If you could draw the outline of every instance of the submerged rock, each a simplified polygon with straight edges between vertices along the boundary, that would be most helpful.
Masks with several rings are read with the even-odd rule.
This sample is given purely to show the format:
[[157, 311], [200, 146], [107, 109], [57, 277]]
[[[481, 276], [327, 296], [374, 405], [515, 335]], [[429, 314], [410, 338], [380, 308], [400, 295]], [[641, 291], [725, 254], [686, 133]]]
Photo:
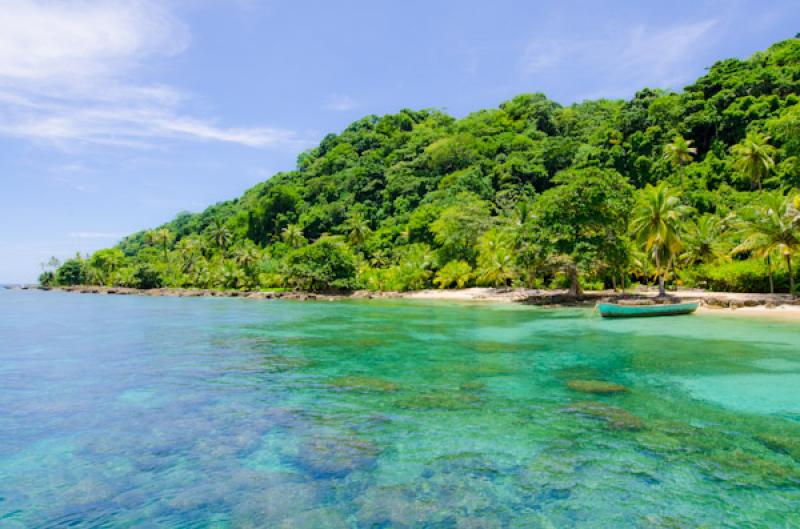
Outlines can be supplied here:
[[755, 439], [771, 450], [778, 453], [786, 455], [800, 462], [800, 439], [795, 437], [767, 434], [760, 434], [755, 437]]
[[589, 418], [601, 420], [610, 428], [614, 430], [629, 431], [638, 431], [644, 429], [644, 423], [640, 418], [621, 408], [607, 405], [601, 402], [591, 401], [583, 401], [575, 403], [564, 410], [569, 413], [574, 413]]
[[280, 373], [286, 371], [303, 369], [315, 366], [318, 362], [301, 357], [295, 357], [280, 355], [269, 355], [264, 357], [263, 363], [264, 367], [264, 371], [272, 373]]
[[486, 387], [486, 383], [481, 381], [471, 381], [463, 383], [459, 386], [459, 390], [470, 392], [478, 392], [484, 390]]
[[317, 506], [320, 499], [320, 491], [313, 483], [286, 483], [248, 494], [239, 500], [232, 509], [232, 527], [254, 529], [264, 527], [277, 527], [276, 522], [287, 518], [303, 510], [310, 510]]
[[299, 513], [283, 520], [279, 527], [282, 529], [302, 529], [307, 528], [312, 529], [347, 529], [351, 526], [343, 516], [338, 512], [329, 508], [321, 508]]
[[514, 369], [509, 366], [494, 362], [463, 362], [455, 364], [451, 363], [435, 367], [437, 372], [450, 376], [454, 374], [459, 374], [467, 378], [489, 377], [504, 376], [514, 374]]
[[380, 452], [378, 446], [367, 440], [347, 434], [343, 435], [330, 435], [317, 437], [302, 444], [295, 461], [305, 470], [317, 478], [332, 478], [343, 477], [352, 472], [358, 470], [368, 469], [373, 465]]
[[498, 476], [501, 472], [497, 465], [494, 461], [484, 454], [476, 452], [460, 452], [457, 453], [440, 456], [433, 460], [432, 463], [434, 474], [439, 473], [460, 476], [465, 476], [491, 478]]
[[330, 380], [328, 384], [334, 387], [346, 390], [365, 392], [393, 392], [398, 390], [398, 385], [390, 381], [381, 378], [361, 376], [346, 376]]
[[800, 485], [800, 469], [795, 465], [791, 464], [787, 465], [751, 454], [738, 449], [731, 450], [719, 450], [711, 453], [701, 462], [701, 466], [714, 478], [718, 480], [728, 482], [737, 486], [767, 487], [772, 486], [793, 486]]
[[360, 507], [357, 515], [360, 527], [373, 528], [407, 528], [418, 527], [432, 519], [440, 509], [434, 501], [420, 499], [411, 489], [397, 485], [370, 489], [361, 497], [357, 501]]
[[569, 389], [579, 392], [604, 395], [609, 394], [625, 393], [631, 391], [627, 387], [619, 384], [596, 380], [569, 380], [566, 384]]
[[479, 397], [470, 393], [458, 392], [439, 392], [437, 393], [421, 394], [399, 400], [398, 405], [403, 408], [409, 409], [426, 410], [462, 410], [474, 408], [480, 401]]

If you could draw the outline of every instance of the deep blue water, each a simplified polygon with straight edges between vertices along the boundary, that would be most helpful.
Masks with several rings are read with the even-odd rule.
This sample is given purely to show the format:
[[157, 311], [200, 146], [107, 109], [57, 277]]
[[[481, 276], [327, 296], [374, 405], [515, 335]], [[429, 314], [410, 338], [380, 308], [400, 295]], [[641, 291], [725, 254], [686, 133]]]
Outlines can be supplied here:
[[[800, 325], [786, 322], [713, 316], [607, 322], [587, 310], [403, 301], [304, 302], [107, 296], [0, 290], [0, 528], [85, 527], [453, 528], [800, 527]], [[628, 391], [596, 395], [569, 388], [575, 380], [600, 380], [624, 385]]]

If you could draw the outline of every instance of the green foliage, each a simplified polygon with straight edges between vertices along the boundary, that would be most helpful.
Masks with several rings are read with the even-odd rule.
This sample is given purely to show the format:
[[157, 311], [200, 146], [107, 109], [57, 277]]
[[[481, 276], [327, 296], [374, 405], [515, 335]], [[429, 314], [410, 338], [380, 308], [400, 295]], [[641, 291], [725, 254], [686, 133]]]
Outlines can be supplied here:
[[56, 283], [59, 285], [63, 285], [67, 286], [84, 284], [86, 281], [85, 262], [79, 255], [72, 259], [69, 259], [63, 262], [56, 272]]
[[664, 181], [656, 186], [648, 186], [640, 191], [637, 204], [633, 214], [631, 229], [632, 234], [655, 264], [655, 272], [659, 278], [660, 295], [664, 295], [664, 279], [683, 246], [681, 238], [681, 224], [683, 217], [689, 213], [689, 208], [681, 204], [679, 195], [673, 194]]
[[735, 145], [731, 148], [731, 152], [734, 157], [733, 162], [733, 166], [741, 177], [750, 181], [752, 186], [761, 189], [763, 181], [774, 168], [775, 164], [773, 159], [776, 149], [768, 143], [769, 137], [752, 131], [741, 143]]
[[476, 274], [476, 283], [482, 286], [509, 286], [518, 275], [513, 252], [513, 235], [508, 231], [495, 228], [485, 233], [480, 239], [478, 243], [479, 254], [477, 259]]
[[473, 195], [464, 193], [456, 196], [456, 203], [442, 211], [438, 218], [430, 225], [430, 229], [434, 236], [434, 242], [440, 246], [443, 260], [462, 259], [472, 263], [476, 257], [474, 248], [480, 235], [487, 229], [491, 222], [489, 204]]
[[47, 287], [56, 284], [56, 277], [54, 272], [49, 270], [43, 272], [39, 275], [38, 280], [39, 285]]
[[[769, 292], [770, 287], [769, 270], [765, 261], [757, 260], [747, 260], [743, 261], [734, 261], [700, 266], [692, 271], [691, 284], [704, 287], [712, 290], [726, 292]], [[788, 290], [789, 284], [788, 278], [783, 270], [779, 270], [774, 273], [775, 288], [779, 290]]]
[[[752, 266], [785, 271], [795, 265], [797, 224], [792, 218], [793, 197], [785, 200], [778, 215], [752, 189], [779, 190], [800, 187], [800, 39], [788, 39], [746, 60], [722, 60], [681, 93], [644, 87], [630, 100], [596, 100], [562, 106], [541, 94], [522, 94], [492, 109], [481, 110], [458, 120], [432, 109], [366, 116], [298, 156], [296, 170], [280, 173], [246, 191], [240, 198], [212, 205], [200, 213], [183, 212], [164, 225], [125, 237], [116, 247], [67, 261], [41, 280], [64, 285], [86, 283], [123, 286], [255, 289], [293, 287], [317, 289], [339, 288], [412, 289], [436, 286], [566, 284], [577, 293], [582, 285], [613, 286], [631, 280], [669, 279], [676, 272], [688, 281], [710, 279], [710, 270]], [[732, 278], [729, 289], [743, 283], [766, 290], [769, 284]], [[765, 246], [764, 237], [778, 242]], [[681, 189], [679, 197], [666, 189]]]
[[450, 261], [437, 272], [433, 282], [442, 289], [454, 286], [458, 288], [464, 288], [471, 278], [472, 274], [472, 270], [469, 264], [464, 261]]
[[348, 289], [354, 287], [356, 271], [352, 250], [340, 241], [331, 237], [321, 239], [310, 245], [292, 251], [286, 258], [286, 274], [291, 285], [303, 289], [312, 290]]
[[535, 238], [534, 243], [540, 251], [552, 256], [551, 262], [566, 270], [571, 279], [571, 288], [575, 294], [580, 291], [578, 281], [578, 270], [587, 266], [608, 254], [612, 248], [620, 244], [617, 235], [627, 233], [627, 219], [632, 206], [633, 188], [622, 176], [612, 169], [591, 168], [562, 171], [554, 181], [559, 185], [543, 193], [537, 202], [530, 229]]

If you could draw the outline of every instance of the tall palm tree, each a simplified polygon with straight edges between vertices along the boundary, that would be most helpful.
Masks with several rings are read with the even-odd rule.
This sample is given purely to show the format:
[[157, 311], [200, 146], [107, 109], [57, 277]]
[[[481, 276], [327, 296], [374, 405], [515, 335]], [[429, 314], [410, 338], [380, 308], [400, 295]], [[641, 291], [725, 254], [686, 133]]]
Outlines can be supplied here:
[[349, 217], [346, 224], [348, 231], [348, 241], [354, 246], [359, 246], [364, 243], [364, 242], [371, 232], [369, 225], [363, 214], [359, 212], [354, 212]]
[[232, 234], [225, 224], [218, 219], [214, 219], [208, 226], [207, 231], [211, 241], [216, 247], [225, 252], [230, 245], [233, 238]]
[[758, 257], [765, 258], [767, 262], [770, 286], [770, 293], [774, 293], [774, 286], [771, 256], [775, 254], [781, 255], [785, 261], [790, 282], [790, 293], [794, 293], [795, 289], [792, 260], [792, 256], [800, 250], [800, 215], [794, 207], [795, 197], [779, 191], [765, 193], [759, 204], [752, 208], [750, 220], [744, 224], [744, 240], [734, 249], [734, 253], [749, 252]]
[[682, 218], [690, 209], [686, 206], [681, 204], [679, 196], [671, 192], [664, 181], [656, 186], [649, 185], [640, 191], [639, 200], [632, 214], [631, 231], [634, 238], [640, 242], [646, 252], [650, 254], [655, 264], [655, 269], [659, 282], [659, 297], [665, 296], [665, 275], [671, 267], [673, 260], [683, 246], [680, 235], [680, 225]]
[[756, 132], [747, 133], [747, 137], [738, 144], [731, 147], [731, 153], [735, 158], [733, 166], [741, 175], [749, 179], [751, 183], [751, 187], [757, 187], [760, 191], [762, 188], [762, 182], [769, 174], [775, 165], [773, 157], [776, 153], [776, 149], [768, 143], [770, 137]]
[[684, 182], [684, 166], [691, 162], [697, 152], [696, 148], [691, 146], [692, 140], [685, 139], [682, 135], [678, 134], [673, 138], [672, 142], [665, 145], [663, 151], [663, 158], [669, 161], [678, 171], [680, 179], [680, 186], [683, 190]]
[[167, 257], [168, 245], [173, 241], [173, 235], [168, 228], [159, 228], [159, 229], [148, 232], [147, 237], [149, 243], [155, 246], [161, 246], [165, 261]]
[[303, 233], [303, 229], [297, 224], [289, 224], [281, 231], [282, 238], [289, 246], [296, 249], [303, 245], [307, 241]]

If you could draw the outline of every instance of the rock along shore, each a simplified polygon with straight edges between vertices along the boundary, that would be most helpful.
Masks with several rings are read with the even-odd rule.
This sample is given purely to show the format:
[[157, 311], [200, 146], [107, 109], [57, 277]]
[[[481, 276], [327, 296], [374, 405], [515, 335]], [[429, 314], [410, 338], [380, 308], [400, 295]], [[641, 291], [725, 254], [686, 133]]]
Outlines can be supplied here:
[[[623, 299], [644, 299], [656, 297], [657, 292], [653, 290], [639, 290], [622, 293], [608, 290], [602, 291], [588, 291], [578, 296], [572, 296], [565, 290], [553, 290], [510, 288], [475, 288], [444, 290], [426, 290], [406, 292], [378, 292], [361, 290], [345, 293], [316, 293], [296, 291], [250, 291], [172, 288], [144, 289], [95, 286], [73, 286], [69, 287], [39, 287], [44, 290], [111, 295], [128, 295], [182, 297], [235, 297], [253, 299], [328, 300], [390, 298], [400, 298], [425, 300], [511, 302], [547, 306], [569, 306], [592, 305], [599, 301], [613, 301]], [[786, 294], [751, 294], [711, 292], [687, 289], [668, 293], [671, 297], [682, 301], [698, 300], [708, 309], [731, 309], [761, 307], [765, 308], [788, 307], [800, 309], [800, 298]]]

